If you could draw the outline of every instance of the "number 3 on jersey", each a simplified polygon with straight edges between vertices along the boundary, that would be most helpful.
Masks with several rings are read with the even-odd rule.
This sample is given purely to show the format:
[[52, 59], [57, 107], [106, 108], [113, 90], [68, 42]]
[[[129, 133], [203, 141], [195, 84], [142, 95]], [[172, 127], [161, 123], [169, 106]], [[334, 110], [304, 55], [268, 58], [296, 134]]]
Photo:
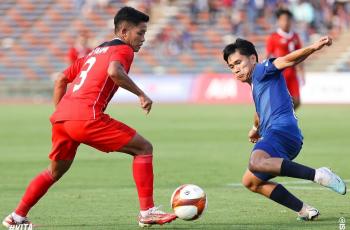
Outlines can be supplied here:
[[75, 84], [73, 88], [73, 92], [74, 92], [80, 89], [83, 84], [85, 81], [88, 73], [91, 69], [96, 61], [96, 57], [92, 57], [90, 58], [85, 62], [84, 66], [88, 64], [88, 66], [86, 70], [82, 71], [81, 71], [79, 76], [81, 79], [80, 83], [79, 84]]

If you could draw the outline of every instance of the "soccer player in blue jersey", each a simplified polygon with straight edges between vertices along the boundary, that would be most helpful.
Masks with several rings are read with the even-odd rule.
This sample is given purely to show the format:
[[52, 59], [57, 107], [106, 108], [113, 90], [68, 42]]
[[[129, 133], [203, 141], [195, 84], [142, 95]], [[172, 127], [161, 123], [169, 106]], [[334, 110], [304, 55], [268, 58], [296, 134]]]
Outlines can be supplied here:
[[308, 57], [314, 52], [332, 44], [332, 39], [326, 36], [309, 46], [292, 52], [285, 56], [274, 59], [268, 59], [261, 63], [258, 63], [258, 56], [254, 46], [251, 42], [241, 39], [237, 39], [234, 43], [227, 45], [223, 51], [223, 58], [227, 63], [233, 74], [239, 81], [247, 83], [251, 85], [256, 111], [253, 128], [249, 132], [249, 138], [252, 143], [256, 143], [251, 154], [248, 168], [243, 177], [242, 181], [243, 185], [253, 192], [261, 194], [270, 199], [295, 211], [298, 215], [298, 219], [305, 220], [312, 220], [319, 216], [319, 211], [315, 208], [308, 205], [289, 192], [283, 185], [269, 181], [276, 176], [284, 176], [303, 179], [313, 181], [321, 185], [329, 188], [342, 195], [346, 194], [346, 185], [341, 178], [325, 167], [314, 169], [297, 163], [292, 161], [299, 153], [302, 147], [303, 141], [303, 137], [299, 128], [297, 120], [294, 113], [292, 100], [287, 88], [284, 77], [281, 72], [285, 68], [297, 65]]

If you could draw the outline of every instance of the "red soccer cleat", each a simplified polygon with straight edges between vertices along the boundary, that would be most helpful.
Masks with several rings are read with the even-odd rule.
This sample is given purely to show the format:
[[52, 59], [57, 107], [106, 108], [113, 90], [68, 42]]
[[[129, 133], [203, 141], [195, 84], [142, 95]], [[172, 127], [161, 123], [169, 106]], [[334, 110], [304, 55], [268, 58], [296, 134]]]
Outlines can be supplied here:
[[176, 219], [177, 217], [175, 214], [171, 213], [166, 213], [160, 210], [156, 207], [152, 207], [154, 208], [149, 209], [147, 214], [143, 216], [139, 215], [139, 226], [142, 227], [149, 227], [152, 225], [161, 225], [167, 223], [169, 223]]

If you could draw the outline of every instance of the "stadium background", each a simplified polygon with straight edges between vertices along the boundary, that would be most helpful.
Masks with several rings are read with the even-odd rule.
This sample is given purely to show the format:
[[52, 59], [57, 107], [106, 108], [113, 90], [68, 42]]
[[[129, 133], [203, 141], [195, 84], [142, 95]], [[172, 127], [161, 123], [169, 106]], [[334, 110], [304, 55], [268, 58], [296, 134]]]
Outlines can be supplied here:
[[[137, 106], [137, 97], [122, 90], [115, 95], [114, 102], [128, 102], [124, 105], [112, 105], [107, 111], [113, 116], [133, 126], [152, 141], [156, 149], [155, 168], [156, 179], [155, 190], [157, 203], [162, 203], [168, 211], [168, 204], [171, 193], [180, 183], [196, 183], [203, 187], [209, 196], [209, 210], [202, 220], [192, 223], [177, 222], [169, 226], [184, 229], [338, 229], [338, 218], [344, 217], [350, 220], [350, 199], [337, 196], [311, 184], [297, 184], [294, 180], [280, 179], [290, 183], [287, 187], [319, 208], [324, 215], [320, 222], [313, 224], [296, 224], [293, 213], [247, 191], [238, 185], [245, 168], [251, 146], [246, 140], [246, 133], [251, 124], [253, 111], [249, 87], [240, 84], [230, 77], [229, 71], [222, 59], [222, 48], [237, 37], [244, 37], [254, 42], [263, 58], [265, 41], [268, 34], [275, 30], [274, 11], [280, 7], [288, 7], [295, 15], [295, 30], [301, 34], [305, 46], [323, 34], [330, 34], [334, 39], [334, 45], [316, 54], [306, 62], [306, 83], [302, 88], [302, 100], [304, 104], [297, 113], [306, 139], [303, 152], [297, 160], [315, 167], [324, 165], [331, 166], [348, 181], [350, 177], [348, 166], [350, 161], [348, 138], [350, 105], [350, 5], [349, 1], [319, 0], [310, 1], [296, 0], [200, 0], [194, 1], [162, 0], [129, 1], [122, 0], [0, 0], [0, 125], [0, 216], [6, 216], [15, 205], [29, 180], [48, 163], [46, 155], [50, 148], [50, 125], [47, 119], [53, 109], [50, 103], [53, 84], [56, 74], [68, 66], [67, 53], [81, 32], [88, 33], [90, 47], [94, 47], [107, 39], [113, 39], [113, 16], [119, 8], [125, 5], [133, 6], [150, 14], [151, 18], [144, 47], [136, 55], [129, 75], [151, 96], [155, 103], [151, 116], [144, 117]], [[44, 225], [43, 229], [134, 229], [137, 206], [135, 190], [131, 178], [129, 157], [122, 155], [105, 156], [90, 148], [81, 147], [73, 169], [33, 211], [32, 219]]]
[[[76, 39], [83, 31], [89, 37], [88, 44], [92, 48], [104, 41], [113, 38], [113, 16], [120, 7], [127, 4], [138, 8], [148, 13], [152, 18], [147, 34], [145, 45], [137, 55], [130, 74], [144, 86], [145, 90], [154, 95], [154, 101], [177, 102], [204, 102], [208, 101], [247, 102], [247, 86], [243, 90], [224, 74], [229, 73], [221, 56], [222, 48], [237, 37], [244, 37], [254, 42], [260, 53], [260, 59], [264, 59], [266, 35], [275, 30], [274, 10], [287, 6], [295, 15], [295, 29], [300, 35], [304, 44], [308, 44], [324, 34], [330, 34], [335, 40], [334, 46], [319, 53], [307, 61], [306, 68], [307, 75], [312, 76], [320, 72], [325, 73], [326, 78], [306, 78], [312, 82], [304, 86], [304, 101], [312, 103], [327, 102], [350, 102], [349, 90], [343, 87], [349, 83], [347, 77], [342, 79], [343, 73], [350, 72], [349, 27], [349, 1], [320, 0], [315, 1], [259, 0], [209, 0], [182, 1], [152, 0], [142, 1], [110, 0], [47, 0], [43, 1], [29, 0], [2, 0], [0, 5], [1, 27], [0, 41], [1, 47], [0, 62], [1, 98], [48, 100], [51, 94], [52, 82], [56, 73], [66, 68], [68, 64], [67, 55], [69, 48], [74, 45]], [[132, 100], [132, 96], [127, 98], [122, 91], [121, 101]], [[318, 82], [318, 90], [310, 88], [314, 81]], [[328, 76], [338, 80], [330, 82]]]

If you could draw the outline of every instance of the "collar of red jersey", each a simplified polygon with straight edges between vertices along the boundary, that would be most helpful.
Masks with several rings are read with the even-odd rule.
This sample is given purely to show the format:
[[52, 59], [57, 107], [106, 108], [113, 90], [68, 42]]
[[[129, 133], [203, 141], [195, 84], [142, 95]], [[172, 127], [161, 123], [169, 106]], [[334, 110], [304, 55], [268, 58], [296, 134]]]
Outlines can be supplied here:
[[118, 40], [123, 41], [121, 38], [117, 37], [116, 36], [113, 40], [117, 39]]
[[291, 31], [288, 33], [287, 33], [280, 28], [279, 29], [278, 27], [277, 32], [280, 36], [285, 38], [288, 39], [292, 38], [294, 34], [294, 33], [295, 32]]

